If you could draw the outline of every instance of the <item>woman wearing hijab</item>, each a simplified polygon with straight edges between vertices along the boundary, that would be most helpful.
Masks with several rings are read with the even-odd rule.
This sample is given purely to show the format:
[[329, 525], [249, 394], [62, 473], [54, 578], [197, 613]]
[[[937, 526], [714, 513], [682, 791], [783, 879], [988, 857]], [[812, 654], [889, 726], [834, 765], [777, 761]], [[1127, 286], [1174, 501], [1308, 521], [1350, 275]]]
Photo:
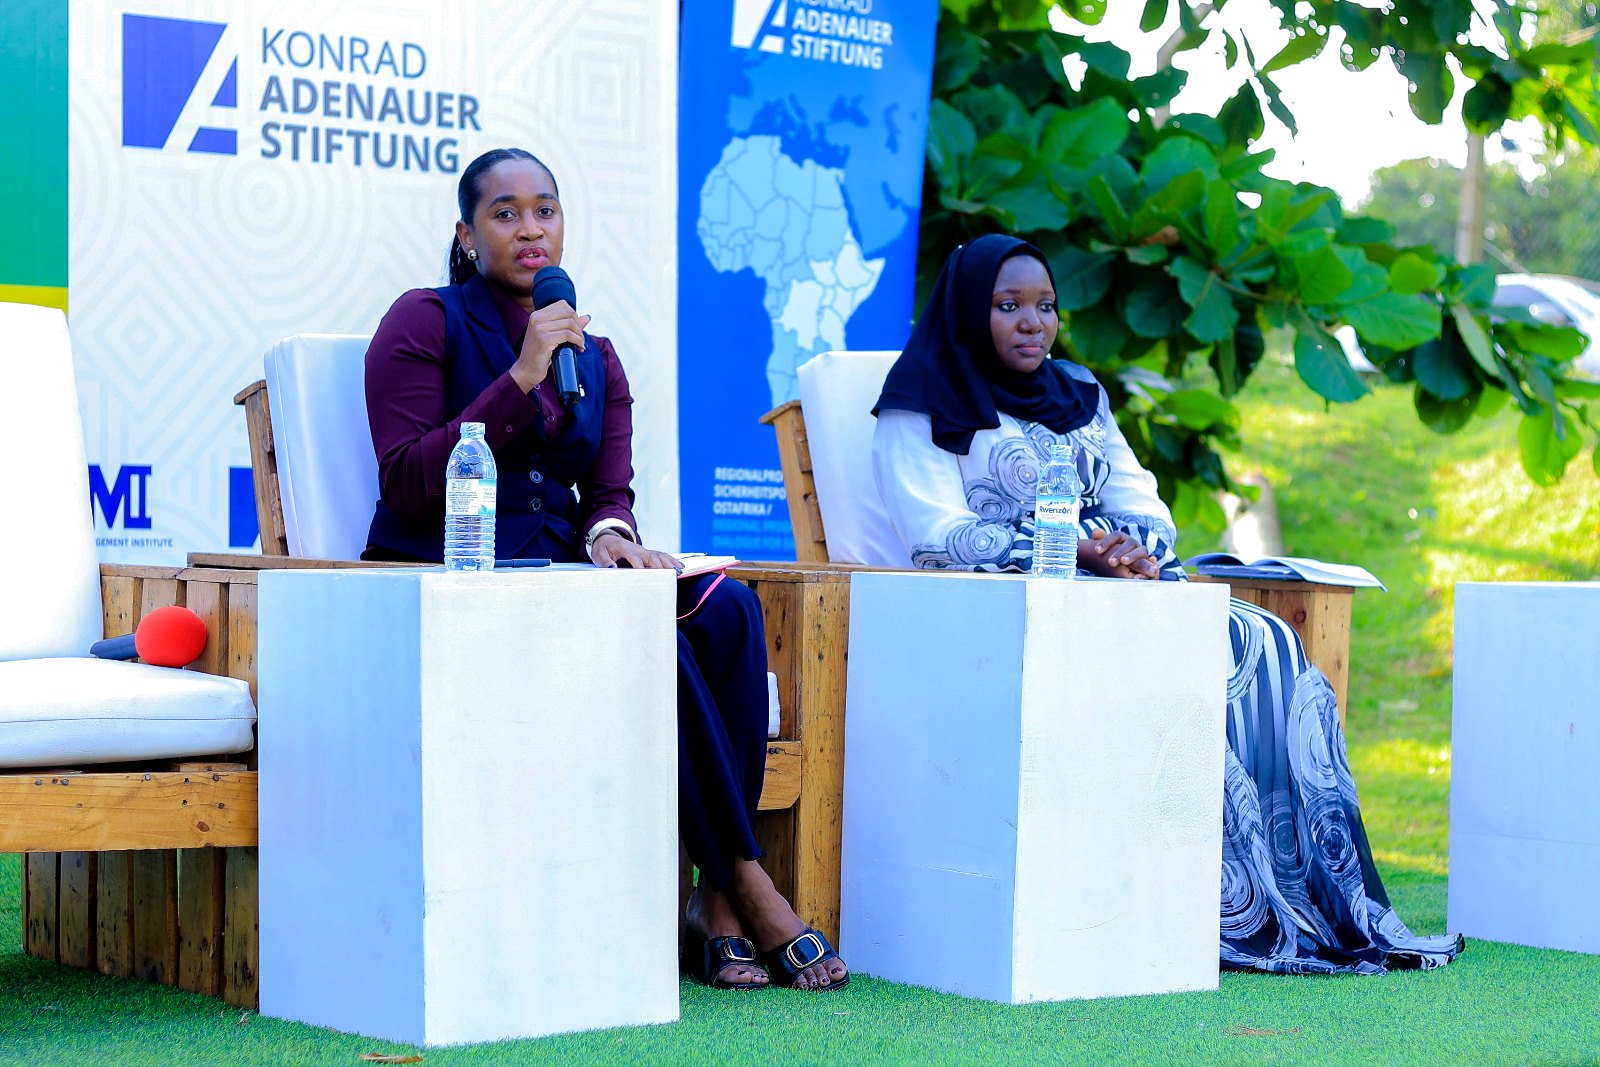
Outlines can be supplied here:
[[[877, 405], [873, 460], [878, 487], [892, 521], [918, 567], [990, 572], [1027, 571], [1031, 566], [1036, 479], [1057, 440], [1072, 439], [1084, 490], [1080, 526], [1079, 567], [1099, 576], [1184, 581], [1171, 514], [1113, 420], [1106, 395], [1087, 368], [1048, 357], [1059, 329], [1053, 280], [1042, 252], [1013, 237], [986, 234], [958, 248], [947, 261], [909, 342], [891, 370]], [[1415, 936], [1392, 911], [1368, 847], [1332, 690], [1323, 674], [1308, 663], [1298, 637], [1281, 618], [1234, 599], [1229, 624], [1233, 660], [1228, 687], [1220, 956], [1224, 968], [1289, 973], [1383, 973], [1390, 968], [1434, 968], [1452, 961], [1463, 947], [1459, 936]]]
[[[456, 191], [460, 215], [449, 252], [450, 285], [403, 293], [382, 320], [366, 354], [366, 397], [381, 486], [364, 559], [438, 562], [443, 554], [446, 461], [465, 421], [482, 422], [500, 469], [496, 555], [643, 568], [677, 567], [674, 557], [645, 547], [632, 512], [632, 396], [619, 357], [608, 339], [587, 334], [588, 319], [563, 300], [535, 311], [530, 290], [536, 272], [563, 259], [565, 216], [554, 175], [541, 161], [522, 149], [496, 149], [480, 156], [463, 171]], [[750, 990], [773, 983], [801, 989], [838, 989], [848, 983], [848, 971], [826, 938], [799, 918], [761, 867], [753, 825], [764, 774], [767, 739], [766, 645], [760, 604], [747, 586], [707, 574], [678, 582], [678, 705], [680, 832], [701, 877], [688, 906], [684, 969], [710, 986]], [[558, 401], [550, 374], [553, 352], [562, 343], [575, 347], [583, 392], [570, 408]]]

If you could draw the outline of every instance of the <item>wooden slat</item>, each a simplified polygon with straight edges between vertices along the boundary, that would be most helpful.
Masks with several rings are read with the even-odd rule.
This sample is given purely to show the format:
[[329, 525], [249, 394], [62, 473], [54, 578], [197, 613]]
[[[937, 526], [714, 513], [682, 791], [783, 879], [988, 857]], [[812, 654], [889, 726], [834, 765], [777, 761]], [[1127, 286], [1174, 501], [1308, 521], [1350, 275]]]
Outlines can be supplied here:
[[189, 553], [187, 567], [180, 574], [187, 577], [207, 578], [204, 571], [212, 569], [248, 572], [258, 572], [262, 570], [329, 569], [412, 569], [435, 566], [437, 564], [384, 561], [345, 560], [327, 560], [303, 557], [228, 553], [197, 553]]
[[46, 960], [56, 961], [59, 955], [58, 940], [59, 905], [58, 898], [58, 855], [52, 852], [30, 855], [25, 858], [25, 873], [24, 949], [27, 954]]
[[101, 563], [100, 568], [101, 579], [115, 577], [123, 578], [168, 580], [177, 578], [181, 568], [164, 565], [148, 565]]
[[796, 709], [799, 699], [799, 671], [796, 658], [799, 644], [797, 637], [801, 614], [801, 600], [804, 586], [792, 583], [744, 579], [761, 602], [767, 646], [767, 669], [776, 675], [780, 709], [779, 738], [795, 738]]
[[0, 853], [69, 850], [96, 851], [124, 848], [142, 849], [248, 845], [257, 841], [257, 773], [126, 772], [62, 775], [0, 774]]
[[837, 942], [839, 917], [844, 765], [844, 728], [850, 585], [846, 582], [817, 581], [804, 585], [801, 662], [804, 666], [797, 709], [796, 735], [804, 747], [803, 777], [795, 808], [796, 888], [792, 903], [800, 915]]
[[256, 627], [257, 593], [255, 586], [237, 585], [230, 587], [228, 608], [229, 616], [227, 676], [244, 680], [249, 684], [252, 701], [257, 699], [257, 668], [256, 663], [257, 631]]
[[165, 984], [175, 984], [177, 975], [178, 935], [177, 906], [177, 854], [173, 849], [136, 851], [131, 854], [134, 895], [134, 942], [133, 975], [141, 980]]
[[228, 663], [227, 651], [230, 626], [228, 612], [228, 586], [219, 582], [190, 580], [185, 583], [184, 598], [187, 608], [200, 617], [206, 626], [207, 640], [199, 658], [189, 665], [189, 669], [216, 676], [226, 676]]
[[763, 788], [757, 810], [765, 811], [786, 809], [794, 805], [801, 793], [804, 762], [800, 742], [775, 740], [768, 742], [765, 774]]
[[225, 849], [185, 849], [178, 852], [178, 964], [177, 983], [182, 989], [214, 996], [220, 994], [222, 981], [222, 959], [226, 890]]
[[102, 852], [98, 858], [96, 914], [96, 969], [102, 974], [125, 977], [132, 974], [134, 950], [134, 905], [132, 853], [124, 851]]
[[134, 632], [139, 615], [141, 592], [141, 579], [124, 575], [107, 576], [103, 575], [101, 580], [103, 615], [103, 633], [106, 638], [126, 635]]
[[269, 396], [264, 381], [258, 381], [237, 394], [234, 402], [244, 408], [252, 464], [254, 493], [263, 554], [283, 554], [287, 552], [277, 462], [271, 424]]
[[75, 851], [60, 853], [59, 877], [60, 887], [59, 896], [60, 908], [59, 959], [61, 963], [84, 969], [94, 969], [97, 934], [96, 921], [98, 855], [93, 852]]
[[258, 858], [256, 848], [235, 848], [227, 850], [223, 954], [222, 996], [228, 1003], [252, 1009], [258, 1007], [259, 991], [257, 970], [259, 958], [258, 911]]
[[175, 578], [158, 579], [151, 578], [142, 579], [139, 615], [139, 619], [159, 608], [176, 605], [183, 606], [185, 586]]
[[783, 471], [786, 496], [798, 561], [827, 561], [826, 535], [816, 497], [816, 492], [803, 416], [798, 401], [791, 401], [763, 416], [762, 421], [772, 425], [776, 433], [781, 467]]

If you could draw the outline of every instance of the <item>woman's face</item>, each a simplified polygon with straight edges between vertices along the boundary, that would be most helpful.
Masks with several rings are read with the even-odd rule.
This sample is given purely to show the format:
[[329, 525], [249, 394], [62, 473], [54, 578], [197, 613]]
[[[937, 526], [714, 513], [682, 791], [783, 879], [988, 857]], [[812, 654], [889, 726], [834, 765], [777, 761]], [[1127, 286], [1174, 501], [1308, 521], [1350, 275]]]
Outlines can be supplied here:
[[1002, 365], [1017, 373], [1031, 373], [1039, 368], [1053, 346], [1059, 325], [1055, 301], [1055, 293], [1044, 265], [1031, 255], [1016, 255], [1004, 261], [996, 277], [991, 306], [990, 321], [993, 343]]
[[457, 222], [457, 236], [465, 249], [477, 251], [476, 268], [486, 279], [518, 294], [531, 308], [531, 286], [535, 273], [544, 266], [559, 264], [562, 258], [564, 218], [552, 177], [537, 161], [516, 159], [499, 162], [479, 178], [480, 199], [471, 222]]

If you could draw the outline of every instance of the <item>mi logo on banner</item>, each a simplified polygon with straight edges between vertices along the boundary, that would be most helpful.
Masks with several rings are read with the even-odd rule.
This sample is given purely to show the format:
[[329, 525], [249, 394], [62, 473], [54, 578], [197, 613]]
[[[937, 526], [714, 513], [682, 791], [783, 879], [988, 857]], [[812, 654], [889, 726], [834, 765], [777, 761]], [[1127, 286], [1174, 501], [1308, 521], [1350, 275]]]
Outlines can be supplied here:
[[757, 49], [766, 53], [783, 54], [785, 45], [785, 29], [787, 25], [787, 11], [789, 0], [736, 0], [731, 43], [736, 47]]
[[[227, 28], [227, 24], [126, 14], [122, 18], [123, 42], [123, 146], [164, 149], [177, 131], [179, 144], [186, 138], [188, 152], [237, 155], [238, 127], [221, 126], [206, 112], [216, 108], [237, 109], [238, 55], [218, 54], [218, 46]], [[209, 104], [192, 105], [191, 100], [209, 100]]]

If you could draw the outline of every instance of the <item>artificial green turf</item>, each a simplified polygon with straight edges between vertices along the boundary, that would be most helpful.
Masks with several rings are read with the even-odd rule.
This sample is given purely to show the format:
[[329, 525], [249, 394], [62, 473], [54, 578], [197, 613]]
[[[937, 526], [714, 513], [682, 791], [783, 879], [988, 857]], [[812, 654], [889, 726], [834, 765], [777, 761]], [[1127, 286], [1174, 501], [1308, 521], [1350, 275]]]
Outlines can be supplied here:
[[[685, 984], [680, 1024], [426, 1052], [427, 1065], [638, 1061], [646, 1063], [1069, 1062], [1220, 1064], [1600, 1064], [1600, 958], [1473, 941], [1462, 959], [1439, 972], [1336, 978], [1223, 974], [1219, 992], [1018, 1007], [988, 1004], [858, 977], [838, 994], [718, 993]], [[1560, 488], [1534, 490], [1516, 465], [1513, 415], [1476, 423], [1454, 437], [1436, 437], [1417, 424], [1407, 392], [1389, 387], [1356, 405], [1328, 413], [1275, 363], [1259, 370], [1245, 401], [1245, 452], [1234, 466], [1262, 465], [1275, 484], [1289, 552], [1362, 563], [1386, 581], [1390, 593], [1361, 592], [1355, 605], [1349, 721], [1351, 755], [1373, 844], [1399, 912], [1419, 932], [1444, 929], [1448, 817], [1451, 604], [1454, 581], [1523, 578], [1573, 579], [1600, 575], [1600, 493], [1586, 453]], [[0, 1064], [357, 1064], [360, 1053], [409, 1051], [380, 1041], [262, 1018], [207, 998], [42, 963], [21, 955], [17, 860], [0, 856]], [[604, 960], [551, 961], [529, 965], [605, 966]]]

